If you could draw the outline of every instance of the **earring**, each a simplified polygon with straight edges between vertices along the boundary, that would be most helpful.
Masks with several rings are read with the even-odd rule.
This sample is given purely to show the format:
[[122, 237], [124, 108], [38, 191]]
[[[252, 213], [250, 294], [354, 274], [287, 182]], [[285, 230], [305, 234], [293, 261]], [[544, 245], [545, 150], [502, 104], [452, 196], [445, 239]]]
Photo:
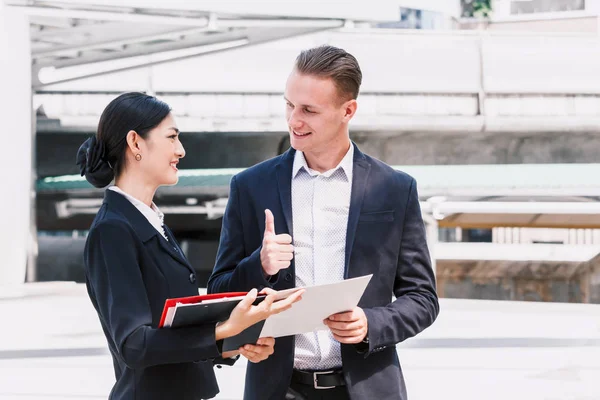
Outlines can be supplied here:
[[135, 159], [138, 161], [140, 161], [142, 158], [141, 154], [139, 153], [135, 155]]

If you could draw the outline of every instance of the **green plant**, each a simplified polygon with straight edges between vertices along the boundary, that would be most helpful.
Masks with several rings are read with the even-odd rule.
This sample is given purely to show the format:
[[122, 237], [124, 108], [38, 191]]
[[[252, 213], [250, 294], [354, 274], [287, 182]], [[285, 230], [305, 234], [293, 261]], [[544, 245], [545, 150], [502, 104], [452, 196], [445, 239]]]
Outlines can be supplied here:
[[477, 18], [488, 17], [492, 14], [492, 9], [491, 0], [462, 0], [462, 16], [464, 17], [471, 18], [475, 17]]

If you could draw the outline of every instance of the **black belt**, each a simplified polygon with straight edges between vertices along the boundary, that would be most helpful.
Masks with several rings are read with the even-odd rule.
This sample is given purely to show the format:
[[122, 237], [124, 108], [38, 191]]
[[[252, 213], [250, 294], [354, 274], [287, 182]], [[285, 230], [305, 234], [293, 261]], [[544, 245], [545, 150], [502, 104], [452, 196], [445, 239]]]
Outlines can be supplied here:
[[340, 386], [346, 385], [343, 375], [342, 370], [314, 371], [304, 371], [293, 369], [292, 381], [306, 385], [311, 386], [316, 389], [329, 389]]

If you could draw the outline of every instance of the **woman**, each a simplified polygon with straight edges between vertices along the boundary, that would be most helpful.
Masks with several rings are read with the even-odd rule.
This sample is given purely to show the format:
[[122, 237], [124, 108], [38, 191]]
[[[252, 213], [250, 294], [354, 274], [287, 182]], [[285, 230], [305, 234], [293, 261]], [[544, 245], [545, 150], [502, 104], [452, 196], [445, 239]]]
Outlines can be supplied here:
[[[109, 399], [203, 399], [215, 397], [219, 390], [213, 370], [214, 363], [233, 363], [236, 352], [221, 354], [220, 347], [222, 339], [233, 336], [270, 315], [283, 311], [300, 298], [301, 292], [275, 304], [273, 291], [257, 306], [252, 305], [257, 292], [253, 289], [231, 314], [227, 321], [217, 324], [175, 329], [157, 329], [165, 299], [198, 295], [195, 273], [167, 226], [162, 224], [163, 215], [152, 200], [158, 186], [178, 183], [177, 164], [185, 154], [174, 119], [167, 104], [143, 93], [125, 93], [112, 101], [102, 113], [96, 135], [87, 140], [78, 150], [77, 161], [82, 175], [96, 187], [105, 187], [115, 178], [115, 185], [106, 190], [104, 201], [90, 229], [85, 249], [86, 284], [90, 298], [97, 312], [112, 355], [116, 381]], [[274, 339], [264, 338], [256, 345], [245, 346], [238, 351], [252, 362], [261, 361], [273, 353]]]

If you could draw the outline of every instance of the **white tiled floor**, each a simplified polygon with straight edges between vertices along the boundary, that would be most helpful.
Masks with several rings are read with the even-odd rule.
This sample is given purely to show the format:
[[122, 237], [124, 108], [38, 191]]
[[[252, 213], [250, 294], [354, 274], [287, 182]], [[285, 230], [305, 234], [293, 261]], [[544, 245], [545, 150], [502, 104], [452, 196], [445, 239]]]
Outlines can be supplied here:
[[[600, 400], [600, 385], [596, 384], [600, 371], [600, 306], [586, 305], [528, 303], [442, 299], [440, 316], [434, 325], [420, 335], [397, 346], [407, 383], [411, 400], [451, 399], [472, 400], [488, 399], [493, 400], [521, 399], [532, 400]], [[84, 286], [68, 283], [26, 284], [25, 297], [0, 299], [0, 400], [75, 400], [106, 399], [114, 380], [111, 361], [94, 311], [87, 297]], [[240, 399], [243, 391], [243, 380], [246, 362], [239, 362], [234, 366], [216, 370], [221, 388], [219, 399]]]

